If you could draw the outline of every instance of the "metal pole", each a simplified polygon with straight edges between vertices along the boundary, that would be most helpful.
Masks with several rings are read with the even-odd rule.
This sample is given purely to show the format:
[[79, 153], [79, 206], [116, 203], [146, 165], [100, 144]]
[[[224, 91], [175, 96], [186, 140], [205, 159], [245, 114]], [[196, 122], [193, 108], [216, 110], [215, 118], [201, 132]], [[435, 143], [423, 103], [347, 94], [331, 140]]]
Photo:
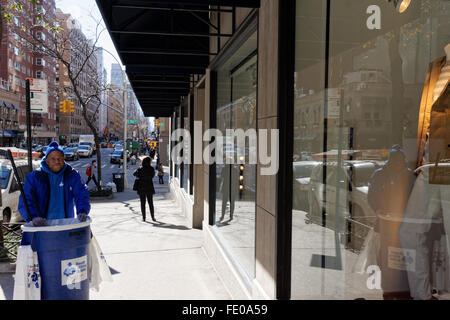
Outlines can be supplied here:
[[31, 111], [30, 107], [31, 103], [30, 99], [30, 82], [27, 78], [26, 83], [26, 111], [27, 131], [27, 140], [28, 160], [29, 172], [33, 171], [32, 164], [32, 145], [31, 124]]
[[127, 92], [126, 87], [126, 76], [125, 71], [124, 73], [122, 69], [123, 85], [123, 96], [124, 116], [124, 153], [123, 160], [124, 180], [124, 189], [128, 189], [127, 174], [127, 153], [128, 155], [127, 146], [127, 101], [126, 96]]

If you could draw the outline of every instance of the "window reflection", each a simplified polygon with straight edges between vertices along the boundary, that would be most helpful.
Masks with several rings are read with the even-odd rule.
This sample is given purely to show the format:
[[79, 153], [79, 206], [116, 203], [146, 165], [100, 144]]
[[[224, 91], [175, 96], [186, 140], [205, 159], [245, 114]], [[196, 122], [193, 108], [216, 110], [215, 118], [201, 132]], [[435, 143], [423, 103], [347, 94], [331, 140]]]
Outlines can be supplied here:
[[215, 225], [224, 237], [234, 253], [237, 261], [250, 276], [254, 277], [255, 259], [255, 223], [256, 179], [256, 164], [249, 164], [250, 154], [257, 151], [249, 145], [248, 137], [246, 138], [245, 147], [238, 146], [237, 139], [233, 136], [227, 135], [226, 129], [241, 129], [245, 132], [250, 129], [256, 129], [256, 100], [257, 78], [257, 66], [256, 45], [257, 35], [255, 32], [230, 59], [217, 72], [218, 83], [217, 126], [224, 136], [222, 143], [223, 149], [223, 164], [216, 163], [216, 202]]
[[[296, 53], [295, 80], [293, 186], [292, 299], [412, 299], [444, 298], [450, 295], [449, 237], [450, 227], [450, 115], [449, 85], [450, 73], [450, 2], [442, 0], [413, 0], [407, 10], [400, 15], [387, 1], [331, 1], [327, 18], [327, 1], [297, 0], [296, 21]], [[379, 6], [381, 15], [380, 29], [367, 28], [367, 8], [372, 5]], [[299, 174], [309, 169], [311, 175]], [[327, 22], [331, 30], [326, 33]]]

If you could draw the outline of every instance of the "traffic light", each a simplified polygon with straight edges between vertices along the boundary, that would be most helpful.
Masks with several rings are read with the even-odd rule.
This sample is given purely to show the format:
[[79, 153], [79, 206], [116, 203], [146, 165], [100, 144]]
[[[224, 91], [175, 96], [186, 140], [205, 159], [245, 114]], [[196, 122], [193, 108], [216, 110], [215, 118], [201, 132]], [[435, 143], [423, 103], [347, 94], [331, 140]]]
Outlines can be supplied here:
[[64, 100], [59, 103], [60, 107], [59, 111], [62, 113], [66, 113], [67, 111], [67, 102], [68, 101]]
[[159, 119], [156, 119], [156, 127], [159, 127], [160, 123], [159, 125]]
[[68, 101], [66, 100], [68, 108], [67, 108], [68, 110], [66, 111], [70, 113], [74, 112], [74, 103], [72, 101]]

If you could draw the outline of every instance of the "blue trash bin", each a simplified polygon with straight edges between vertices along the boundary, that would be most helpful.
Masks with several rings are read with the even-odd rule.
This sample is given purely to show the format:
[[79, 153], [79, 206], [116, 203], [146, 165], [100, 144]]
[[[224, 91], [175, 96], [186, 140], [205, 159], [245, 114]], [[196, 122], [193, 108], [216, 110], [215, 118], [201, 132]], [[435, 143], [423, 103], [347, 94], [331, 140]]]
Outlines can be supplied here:
[[85, 222], [79, 222], [77, 218], [63, 219], [47, 220], [48, 226], [34, 227], [30, 222], [22, 226], [22, 238], [21, 245], [31, 245], [33, 251], [37, 251], [41, 278], [41, 300], [89, 300], [89, 281], [88, 276], [89, 252], [88, 248], [91, 239], [90, 220], [89, 216]]

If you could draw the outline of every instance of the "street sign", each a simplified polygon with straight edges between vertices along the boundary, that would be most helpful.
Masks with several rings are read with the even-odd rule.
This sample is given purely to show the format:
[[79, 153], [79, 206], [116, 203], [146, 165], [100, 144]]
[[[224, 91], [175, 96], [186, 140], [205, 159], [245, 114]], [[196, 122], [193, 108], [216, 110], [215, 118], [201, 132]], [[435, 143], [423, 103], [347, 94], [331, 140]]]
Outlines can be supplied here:
[[137, 124], [137, 120], [128, 120], [128, 124]]
[[47, 80], [40, 79], [28, 78], [30, 82], [30, 111], [33, 113], [48, 113], [48, 84]]

